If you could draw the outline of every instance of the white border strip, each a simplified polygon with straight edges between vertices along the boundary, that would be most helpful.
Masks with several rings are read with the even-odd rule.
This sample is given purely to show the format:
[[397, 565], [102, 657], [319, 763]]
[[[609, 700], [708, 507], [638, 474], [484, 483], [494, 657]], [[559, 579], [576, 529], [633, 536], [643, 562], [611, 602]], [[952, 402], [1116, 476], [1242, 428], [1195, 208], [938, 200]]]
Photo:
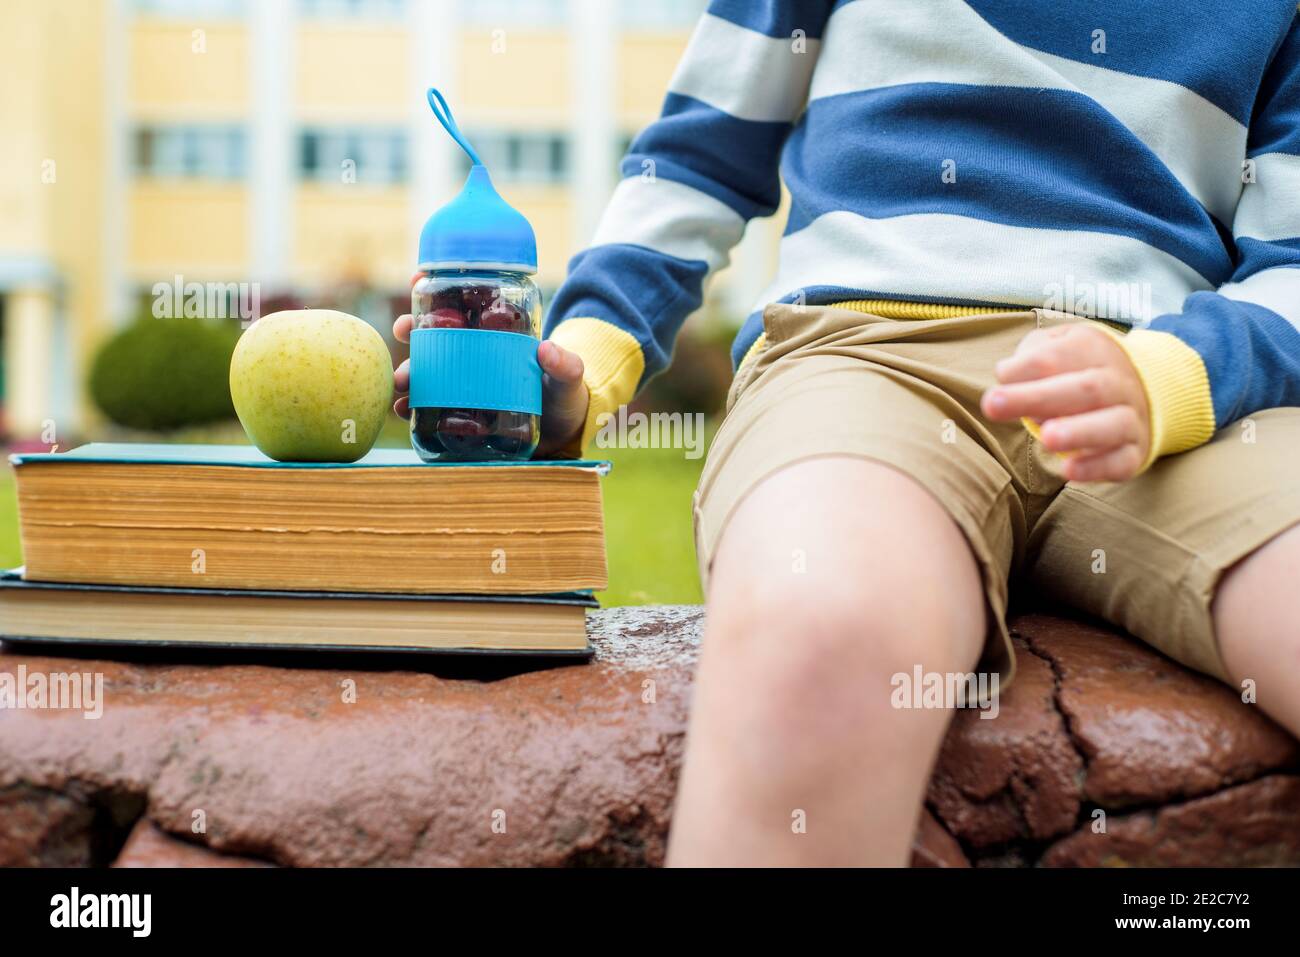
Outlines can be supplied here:
[[[953, 298], [1021, 306], [1029, 303], [1076, 312], [1089, 294], [1098, 303], [1136, 294], [1137, 304], [1128, 318], [1138, 321], [1181, 309], [1184, 299], [1193, 292], [1213, 289], [1205, 279], [1175, 257], [1130, 237], [1095, 232], [1010, 226], [953, 214], [918, 214], [872, 220], [844, 210], [823, 215], [781, 242], [779, 275], [755, 304], [756, 309], [806, 289], [821, 286], [843, 287], [921, 301], [940, 301]], [[1070, 301], [1057, 305], [1054, 291]]]
[[706, 13], [701, 19], [670, 83], [670, 92], [692, 97], [740, 119], [775, 122], [793, 122], [803, 110], [820, 45], [817, 39], [772, 38]]
[[1090, 97], [1119, 120], [1163, 162], [1190, 193], [1224, 224], [1231, 223], [1241, 191], [1241, 166], [1246, 147], [1246, 127], [1200, 95], [1176, 83], [1124, 73], [1103, 67], [1105, 56], [1099, 53], [1096, 65], [1078, 62], [1021, 46], [1000, 33], [961, 0], [876, 0], [846, 4], [831, 15], [811, 87], [810, 99], [916, 83], [938, 83], [1073, 91]]
[[634, 175], [619, 183], [599, 225], [592, 245], [627, 244], [639, 245], [679, 259], [705, 262], [711, 272], [727, 265], [730, 250], [742, 237], [745, 225], [744, 219], [724, 203], [693, 188], [671, 180]]
[[1300, 267], [1280, 267], [1262, 271], [1238, 283], [1229, 283], [1219, 288], [1218, 292], [1227, 298], [1237, 301], [1254, 303], [1278, 313], [1300, 329]]
[[1269, 153], [1253, 157], [1255, 182], [1246, 185], [1233, 225], [1234, 236], [1269, 241], [1300, 237], [1300, 156], [1281, 153]]

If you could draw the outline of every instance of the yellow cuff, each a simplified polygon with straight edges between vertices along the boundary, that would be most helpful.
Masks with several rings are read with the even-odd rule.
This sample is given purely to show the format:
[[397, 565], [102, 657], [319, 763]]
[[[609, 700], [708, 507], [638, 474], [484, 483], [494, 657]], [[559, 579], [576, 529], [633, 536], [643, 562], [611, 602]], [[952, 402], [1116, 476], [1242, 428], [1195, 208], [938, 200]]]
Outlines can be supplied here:
[[[1139, 473], [1144, 472], [1160, 457], [1188, 450], [1208, 442], [1215, 430], [1215, 419], [1208, 376], [1202, 359], [1195, 350], [1170, 333], [1146, 329], [1135, 329], [1125, 334], [1097, 321], [1094, 327], [1111, 336], [1122, 348], [1134, 366], [1146, 395], [1150, 417], [1151, 445]], [[1023, 425], [1035, 439], [1041, 440], [1039, 424], [1029, 419], [1022, 419]]]
[[615, 413], [618, 408], [633, 398], [644, 371], [644, 356], [636, 339], [628, 332], [606, 321], [593, 318], [577, 317], [564, 320], [555, 329], [549, 338], [562, 347], [578, 354], [584, 362], [584, 380], [590, 395], [587, 417], [578, 446], [564, 451], [578, 457], [587, 449], [603, 423], [602, 416]]
[[1194, 349], [1170, 333], [1145, 329], [1136, 329], [1125, 335], [1109, 330], [1133, 363], [1146, 393], [1151, 420], [1151, 448], [1140, 471], [1145, 471], [1157, 458], [1191, 449], [1207, 442], [1215, 432], [1215, 419], [1210, 384], [1203, 360]]

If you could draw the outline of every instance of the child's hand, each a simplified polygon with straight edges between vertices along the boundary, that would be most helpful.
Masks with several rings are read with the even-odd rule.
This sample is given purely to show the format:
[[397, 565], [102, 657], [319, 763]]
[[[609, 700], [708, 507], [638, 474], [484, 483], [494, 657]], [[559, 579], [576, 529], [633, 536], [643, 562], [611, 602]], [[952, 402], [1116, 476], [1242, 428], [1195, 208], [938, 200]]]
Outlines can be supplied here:
[[[583, 364], [580, 357], [548, 340], [539, 344], [538, 360], [544, 372], [543, 395], [542, 436], [536, 455], [543, 456], [576, 444], [584, 426], [588, 409], [589, 395], [583, 377]], [[395, 371], [394, 382], [397, 397], [393, 407], [396, 414], [404, 418], [409, 417], [409, 360], [404, 360]], [[414, 318], [409, 314], [398, 317], [394, 324], [394, 335], [399, 342], [409, 342]]]
[[987, 390], [980, 407], [990, 419], [1009, 422], [1025, 417], [1040, 424], [1040, 439], [1048, 450], [1067, 454], [1061, 470], [1068, 481], [1123, 481], [1135, 475], [1146, 459], [1151, 441], [1149, 411], [1144, 388], [1133, 365], [1117, 342], [1100, 329], [1081, 324], [1034, 330], [1022, 340], [1013, 355], [997, 363], [996, 372], [1000, 385]]

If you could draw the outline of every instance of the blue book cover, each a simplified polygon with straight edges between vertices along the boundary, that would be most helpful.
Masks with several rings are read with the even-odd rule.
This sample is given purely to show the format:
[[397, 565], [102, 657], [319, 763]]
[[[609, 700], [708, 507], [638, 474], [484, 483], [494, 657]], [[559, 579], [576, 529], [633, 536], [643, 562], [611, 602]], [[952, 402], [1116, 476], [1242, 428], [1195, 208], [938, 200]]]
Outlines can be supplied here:
[[539, 459], [519, 461], [458, 462], [425, 463], [411, 448], [394, 449], [377, 448], [353, 463], [321, 462], [282, 462], [271, 459], [251, 445], [222, 445], [143, 443], [91, 443], [63, 452], [22, 453], [10, 455], [10, 463], [15, 466], [31, 463], [65, 461], [99, 463], [191, 465], [267, 468], [324, 469], [415, 467], [448, 468], [517, 467], [563, 467], [593, 469], [604, 475], [610, 468], [609, 462], [590, 460]]

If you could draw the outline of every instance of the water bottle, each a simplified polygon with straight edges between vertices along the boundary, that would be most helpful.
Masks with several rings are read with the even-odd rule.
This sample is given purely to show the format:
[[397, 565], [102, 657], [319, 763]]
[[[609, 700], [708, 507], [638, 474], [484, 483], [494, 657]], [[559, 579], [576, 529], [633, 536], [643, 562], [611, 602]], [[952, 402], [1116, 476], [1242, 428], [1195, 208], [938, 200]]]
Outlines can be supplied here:
[[412, 289], [413, 328], [410, 343], [410, 422], [412, 447], [426, 462], [516, 460], [530, 458], [540, 439], [542, 373], [536, 357], [540, 331], [541, 294], [533, 278], [537, 269], [536, 239], [530, 223], [498, 194], [484, 165], [459, 129], [443, 96], [431, 87], [427, 98], [437, 119], [472, 161], [462, 192], [428, 218], [419, 237], [419, 277]]

